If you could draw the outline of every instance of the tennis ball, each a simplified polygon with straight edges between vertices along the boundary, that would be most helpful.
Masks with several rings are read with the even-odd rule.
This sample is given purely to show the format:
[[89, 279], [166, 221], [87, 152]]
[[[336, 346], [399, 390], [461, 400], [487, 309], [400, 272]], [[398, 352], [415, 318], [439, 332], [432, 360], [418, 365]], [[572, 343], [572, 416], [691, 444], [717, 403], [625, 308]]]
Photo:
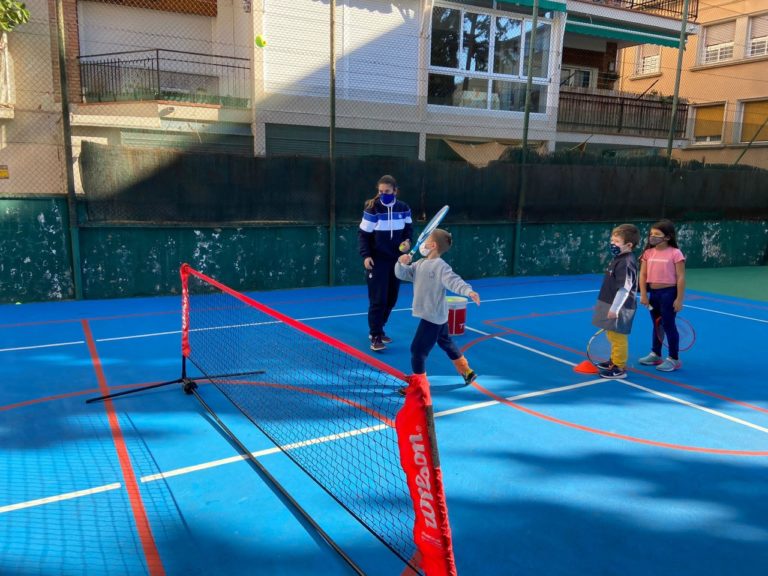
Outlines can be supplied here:
[[403, 241], [399, 246], [399, 248], [400, 252], [404, 253], [408, 251], [408, 245], [406, 241]]
[[15, 302], [15, 305], [20, 305], [23, 303], [19, 302]]
[[260, 48], [264, 48], [266, 46], [267, 42], [265, 38], [261, 35], [257, 35], [254, 40], [256, 46]]

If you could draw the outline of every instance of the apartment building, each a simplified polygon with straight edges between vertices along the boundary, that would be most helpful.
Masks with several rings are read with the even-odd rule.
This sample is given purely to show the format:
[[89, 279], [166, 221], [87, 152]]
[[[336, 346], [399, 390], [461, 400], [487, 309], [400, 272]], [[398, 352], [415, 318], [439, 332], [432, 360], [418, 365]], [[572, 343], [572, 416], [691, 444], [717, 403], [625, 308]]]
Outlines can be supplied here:
[[[691, 109], [686, 140], [673, 150], [673, 156], [682, 160], [695, 160], [708, 163], [752, 165], [768, 169], [768, 21], [768, 0], [709, 0], [699, 7], [700, 35], [688, 39], [682, 63], [679, 94], [690, 102]], [[652, 91], [665, 95], [673, 95], [678, 51], [656, 46], [641, 45], [623, 52], [622, 65], [623, 88], [636, 92]]]
[[[459, 157], [492, 160], [521, 143], [526, 128], [528, 143], [550, 151], [588, 141], [592, 150], [657, 149], [666, 142], [671, 120], [671, 103], [650, 93], [622, 94], [620, 53], [633, 46], [677, 47], [683, 0], [539, 0], [534, 14], [534, 0], [336, 0], [333, 20], [335, 91], [331, 92], [330, 3], [316, 0], [63, 0], [69, 101], [75, 157], [83, 139], [122, 146], [186, 148], [250, 155], [326, 155], [333, 108], [337, 155], [382, 155], [427, 158]], [[9, 47], [30, 77], [48, 84], [40, 89], [52, 111], [60, 100], [54, 2], [33, 0], [38, 22], [48, 21], [48, 33], [34, 35], [39, 47], [31, 60], [29, 43]], [[678, 147], [685, 145], [687, 110], [682, 102], [674, 135]], [[10, 106], [0, 120], [20, 128], [19, 114]], [[268, 38], [264, 49], [253, 44], [256, 34]], [[52, 139], [61, 144], [60, 126], [54, 126]], [[694, 20], [699, 0], [691, 0], [691, 15]], [[688, 23], [688, 34], [696, 34], [697, 25]], [[529, 112], [526, 122], [526, 95], [530, 89]], [[528, 66], [532, 65], [531, 84], [528, 88]]]

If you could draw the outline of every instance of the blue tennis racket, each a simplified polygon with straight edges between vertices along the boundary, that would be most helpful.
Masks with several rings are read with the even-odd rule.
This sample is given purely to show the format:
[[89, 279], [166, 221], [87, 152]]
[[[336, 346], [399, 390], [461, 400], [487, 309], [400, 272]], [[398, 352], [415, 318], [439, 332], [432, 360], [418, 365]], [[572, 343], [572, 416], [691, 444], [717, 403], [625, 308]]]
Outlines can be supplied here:
[[423, 231], [419, 235], [415, 243], [408, 254], [412, 257], [416, 252], [421, 244], [428, 239], [431, 233], [438, 227], [449, 211], [449, 205], [444, 205], [427, 224]]

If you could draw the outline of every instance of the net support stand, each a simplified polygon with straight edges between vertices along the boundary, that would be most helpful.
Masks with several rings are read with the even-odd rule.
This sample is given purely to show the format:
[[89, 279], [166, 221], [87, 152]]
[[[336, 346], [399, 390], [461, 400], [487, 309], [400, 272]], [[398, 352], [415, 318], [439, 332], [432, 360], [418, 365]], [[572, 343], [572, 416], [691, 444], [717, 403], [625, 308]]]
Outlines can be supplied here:
[[182, 372], [179, 378], [172, 380], [144, 386], [138, 386], [131, 389], [87, 399], [85, 402], [90, 403], [106, 400], [139, 392], [162, 387], [174, 384], [181, 384], [188, 380], [186, 373], [186, 358], [182, 356]]
[[[86, 403], [91, 403], [101, 401], [157, 388], [175, 384], [183, 384], [184, 393], [191, 394], [191, 385], [197, 386], [194, 378], [188, 378], [186, 371], [186, 358], [182, 356], [182, 372], [180, 377], [176, 379], [159, 383], [141, 386], [118, 392], [93, 398], [86, 400]], [[264, 374], [266, 370], [255, 370], [246, 372], [215, 375], [210, 376], [206, 375], [199, 377], [206, 380], [213, 380], [247, 375]]]

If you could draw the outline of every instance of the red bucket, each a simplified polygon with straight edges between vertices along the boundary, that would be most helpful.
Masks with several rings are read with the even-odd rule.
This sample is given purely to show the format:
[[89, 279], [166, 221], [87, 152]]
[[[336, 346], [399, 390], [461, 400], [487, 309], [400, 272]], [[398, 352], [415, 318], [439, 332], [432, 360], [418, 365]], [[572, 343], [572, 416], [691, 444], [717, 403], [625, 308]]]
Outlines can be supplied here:
[[468, 299], [464, 297], [456, 296], [450, 296], [446, 298], [448, 306], [448, 323], [449, 335], [454, 336], [459, 336], [465, 333], [466, 314]]

